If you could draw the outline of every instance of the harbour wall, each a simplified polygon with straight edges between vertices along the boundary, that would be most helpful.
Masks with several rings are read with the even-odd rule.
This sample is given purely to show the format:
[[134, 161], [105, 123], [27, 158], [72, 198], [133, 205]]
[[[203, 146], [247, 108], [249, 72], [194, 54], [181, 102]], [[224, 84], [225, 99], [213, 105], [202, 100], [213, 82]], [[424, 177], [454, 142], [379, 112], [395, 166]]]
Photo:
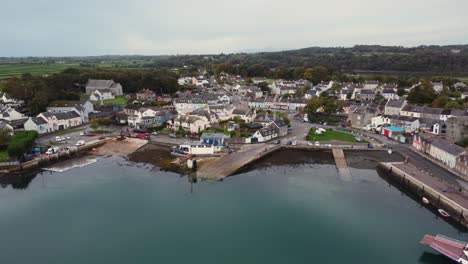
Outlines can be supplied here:
[[93, 149], [101, 146], [107, 143], [111, 139], [104, 139], [106, 140], [101, 140], [89, 142], [85, 145], [74, 148], [58, 153], [40, 157], [30, 161], [22, 163], [13, 164], [10, 166], [4, 168], [0, 171], [0, 175], [11, 174], [16, 174], [37, 169], [46, 166], [66, 160], [82, 155], [88, 152]]
[[442, 192], [438, 191], [422, 181], [414, 177], [408, 173], [398, 168], [391, 163], [387, 163], [381, 162], [378, 167], [378, 170], [393, 183], [410, 192], [416, 196], [421, 202], [423, 197], [429, 200], [429, 204], [424, 206], [426, 206], [437, 214], [440, 214], [436, 211], [441, 208], [450, 214], [450, 218], [449, 220], [462, 226], [468, 229], [468, 223], [467, 219], [468, 213], [468, 209], [448, 197]]

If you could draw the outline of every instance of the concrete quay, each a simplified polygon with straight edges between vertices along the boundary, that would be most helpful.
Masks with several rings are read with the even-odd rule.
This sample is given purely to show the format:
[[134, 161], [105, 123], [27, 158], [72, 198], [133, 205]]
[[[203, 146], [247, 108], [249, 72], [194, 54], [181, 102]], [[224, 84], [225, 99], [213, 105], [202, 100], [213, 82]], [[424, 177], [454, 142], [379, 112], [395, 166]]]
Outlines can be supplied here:
[[444, 182], [439, 178], [433, 176], [417, 168], [414, 164], [410, 163], [401, 162], [399, 163], [380, 163], [379, 168], [384, 174], [384, 175], [400, 186], [414, 194], [421, 200], [423, 196], [430, 201], [428, 207], [434, 210], [436, 214], [438, 214], [437, 209], [442, 209], [449, 213], [451, 220], [458, 223], [467, 228], [468, 228], [468, 193], [448, 182]]

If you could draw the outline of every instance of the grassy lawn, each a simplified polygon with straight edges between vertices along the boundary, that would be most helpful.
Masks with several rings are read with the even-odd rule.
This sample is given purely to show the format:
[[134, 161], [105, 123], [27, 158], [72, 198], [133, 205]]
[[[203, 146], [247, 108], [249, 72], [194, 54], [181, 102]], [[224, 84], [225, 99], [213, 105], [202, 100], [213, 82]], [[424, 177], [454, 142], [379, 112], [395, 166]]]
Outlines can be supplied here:
[[4, 151], [0, 151], [0, 162], [4, 162], [8, 161], [9, 157], [7, 150], [2, 150]]
[[[315, 128], [312, 128], [308, 136], [308, 140], [312, 142], [319, 141], [331, 141], [333, 140], [347, 142], [357, 142], [354, 135], [343, 132], [332, 130], [327, 130], [324, 134], [320, 135], [315, 134]], [[359, 143], [366, 143], [368, 142], [362, 139]]]
[[124, 96], [117, 96], [119, 97], [115, 97], [115, 99], [109, 100], [105, 100], [102, 102], [106, 105], [116, 105], [123, 106], [127, 105], [127, 98]]

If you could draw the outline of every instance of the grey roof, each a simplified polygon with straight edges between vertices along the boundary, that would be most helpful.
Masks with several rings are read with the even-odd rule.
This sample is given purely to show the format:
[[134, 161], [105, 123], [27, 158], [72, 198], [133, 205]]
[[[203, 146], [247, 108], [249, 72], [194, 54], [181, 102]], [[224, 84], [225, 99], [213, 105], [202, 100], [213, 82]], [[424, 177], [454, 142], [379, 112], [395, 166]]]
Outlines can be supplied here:
[[390, 88], [385, 88], [383, 91], [384, 94], [395, 94], [396, 93], [394, 89]]
[[114, 83], [114, 81], [112, 80], [99, 80], [89, 79], [86, 85], [87, 87], [102, 88], [102, 89], [111, 88]]
[[402, 108], [405, 103], [405, 101], [403, 100], [389, 100], [385, 106], [388, 107]]
[[443, 109], [439, 108], [436, 108], [424, 107], [422, 112], [425, 113], [430, 114], [434, 114], [438, 115], [442, 114]]
[[273, 126], [269, 126], [264, 128], [263, 128], [259, 130], [260, 134], [264, 137], [276, 133], [276, 131], [274, 127]]
[[40, 125], [47, 124], [47, 121], [40, 117], [32, 117], [31, 119], [35, 124]]
[[79, 117], [81, 116], [77, 113], [73, 111], [70, 112], [61, 113], [57, 113], [55, 114], [57, 118], [57, 119], [61, 120], [65, 120]]
[[374, 94], [376, 93], [372, 90], [368, 89], [364, 89], [359, 93], [364, 94], [368, 94], [369, 95]]
[[107, 88], [102, 89], [100, 88], [101, 89], [96, 89], [96, 91], [99, 91], [101, 93], [111, 93], [111, 90]]
[[276, 119], [274, 122], [274, 124], [280, 128], [280, 127], [284, 127], [288, 125], [281, 119]]
[[65, 120], [80, 117], [80, 115], [74, 111], [70, 111], [70, 112], [59, 113], [45, 112], [41, 113], [44, 117], [49, 118], [53, 117], [54, 116], [59, 120]]
[[418, 120], [418, 118], [406, 116], [401, 116], [397, 115], [395, 116], [391, 116], [390, 118], [391, 120], [402, 121], [413, 122], [417, 120]]
[[434, 146], [452, 155], [457, 156], [458, 156], [464, 153], [465, 152], [464, 148], [461, 147], [453, 144], [451, 144], [447, 141], [443, 139], [439, 139], [432, 142], [432, 146]]
[[452, 109], [451, 114], [453, 116], [468, 116], [468, 110], [454, 109]]
[[9, 126], [9, 123], [3, 120], [0, 120], [0, 129], [2, 129], [6, 127], [8, 124]]

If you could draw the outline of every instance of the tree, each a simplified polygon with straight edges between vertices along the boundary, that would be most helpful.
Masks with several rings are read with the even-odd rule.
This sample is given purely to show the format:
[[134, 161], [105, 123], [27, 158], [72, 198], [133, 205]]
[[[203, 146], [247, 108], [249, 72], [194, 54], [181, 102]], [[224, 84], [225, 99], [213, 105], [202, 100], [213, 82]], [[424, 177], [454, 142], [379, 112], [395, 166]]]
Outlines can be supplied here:
[[256, 85], [265, 93], [269, 93], [270, 91], [269, 86], [268, 88], [268, 83], [266, 82], [261, 82]]
[[446, 103], [445, 108], [448, 109], [461, 109], [464, 107], [456, 101], [450, 101]]
[[330, 73], [328, 69], [324, 67], [320, 66], [312, 68], [307, 68], [304, 73], [304, 78], [310, 81], [315, 84], [317, 84], [321, 82], [321, 81], [325, 81], [331, 79]]
[[304, 111], [310, 114], [313, 114], [317, 112], [322, 105], [322, 102], [320, 98], [318, 97], [314, 97], [309, 101], [304, 110], [306, 110]]
[[1, 130], [0, 128], [0, 146], [3, 146], [8, 145], [12, 138], [12, 131], [6, 128], [2, 128]]
[[407, 98], [410, 103], [417, 104], [431, 104], [436, 97], [437, 96], [435, 92], [431, 83], [427, 80], [423, 80], [420, 85], [419, 85], [412, 89]]
[[35, 131], [19, 131], [13, 138], [8, 146], [7, 150], [10, 157], [20, 158], [22, 156], [29, 150], [32, 148], [35, 140], [38, 136], [38, 133]]
[[398, 96], [402, 97], [405, 93], [405, 89], [401, 87], [399, 89], [398, 87], [397, 94]]
[[90, 122], [90, 126], [93, 130], [97, 130], [99, 128], [99, 124], [98, 119], [92, 119]]

